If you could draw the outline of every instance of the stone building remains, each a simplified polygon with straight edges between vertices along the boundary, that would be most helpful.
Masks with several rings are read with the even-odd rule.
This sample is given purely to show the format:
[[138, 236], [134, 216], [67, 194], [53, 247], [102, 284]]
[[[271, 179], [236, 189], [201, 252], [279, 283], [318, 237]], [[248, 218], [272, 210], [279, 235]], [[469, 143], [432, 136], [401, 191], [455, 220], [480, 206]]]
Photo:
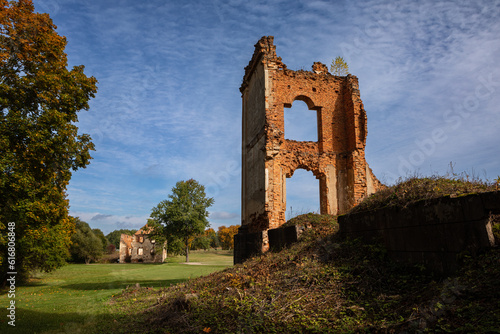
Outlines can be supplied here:
[[[277, 55], [272, 36], [264, 36], [257, 43], [251, 60], [246, 68], [241, 88], [242, 102], [242, 224], [235, 238], [235, 263], [241, 262], [251, 255], [268, 249], [267, 231], [278, 227], [285, 223], [286, 201], [286, 178], [290, 178], [298, 168], [311, 171], [319, 181], [320, 210], [322, 214], [342, 214], [382, 186], [370, 169], [365, 159], [365, 150], [367, 131], [367, 118], [360, 96], [357, 76], [335, 76], [329, 73], [327, 66], [319, 62], [313, 64], [312, 71], [290, 70]], [[304, 101], [317, 121], [318, 141], [297, 141], [285, 139], [284, 109], [291, 107], [295, 100]]]
[[119, 251], [120, 255], [119, 262], [122, 263], [163, 263], [167, 256], [167, 252], [165, 246], [163, 246], [160, 252], [155, 248], [156, 244], [155, 240], [149, 238], [150, 228], [146, 225], [133, 235], [121, 234]]

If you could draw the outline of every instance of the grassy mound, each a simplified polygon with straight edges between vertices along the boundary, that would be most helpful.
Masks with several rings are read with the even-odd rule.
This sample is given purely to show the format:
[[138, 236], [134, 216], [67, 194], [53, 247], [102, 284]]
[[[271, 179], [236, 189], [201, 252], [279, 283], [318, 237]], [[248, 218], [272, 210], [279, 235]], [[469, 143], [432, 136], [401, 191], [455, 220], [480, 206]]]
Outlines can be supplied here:
[[427, 331], [434, 332], [496, 332], [500, 321], [500, 291], [498, 287], [500, 276], [500, 249], [495, 249], [474, 259], [466, 259], [463, 269], [454, 276], [446, 279], [435, 278], [416, 267], [404, 267], [389, 261], [383, 248], [355, 241], [342, 241], [336, 236], [337, 226], [334, 218], [310, 214], [295, 218], [295, 223], [310, 224], [312, 228], [305, 231], [300, 242], [287, 249], [253, 258], [243, 264], [165, 289], [129, 288], [111, 300], [114, 312], [122, 315], [118, 321], [127, 326], [107, 328], [108, 332], [115, 333], [320, 333], [371, 332], [391, 333]]
[[404, 207], [412, 203], [423, 200], [428, 200], [440, 197], [447, 196], [456, 197], [474, 193], [477, 193], [500, 190], [498, 182], [490, 182], [465, 175], [458, 175], [454, 174], [453, 176], [441, 176], [421, 177], [415, 176], [400, 180], [394, 185], [379, 191], [366, 198], [349, 212], [351, 213], [371, 210], [388, 206], [393, 206]]

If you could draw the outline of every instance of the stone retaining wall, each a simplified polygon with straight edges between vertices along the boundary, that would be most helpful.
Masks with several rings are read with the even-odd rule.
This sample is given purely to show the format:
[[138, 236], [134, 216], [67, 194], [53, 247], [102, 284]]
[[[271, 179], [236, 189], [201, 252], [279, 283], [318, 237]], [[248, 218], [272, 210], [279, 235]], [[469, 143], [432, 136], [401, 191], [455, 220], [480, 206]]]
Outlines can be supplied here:
[[401, 209], [388, 207], [371, 211], [348, 214], [339, 217], [340, 234], [354, 238], [362, 238], [370, 242], [375, 241], [384, 244], [390, 256], [396, 260], [413, 264], [423, 264], [430, 270], [443, 274], [451, 273], [457, 269], [459, 264], [458, 255], [463, 252], [467, 251], [474, 253], [496, 245], [492, 230], [491, 215], [500, 213], [500, 192], [497, 191], [454, 198], [446, 197], [418, 202]]

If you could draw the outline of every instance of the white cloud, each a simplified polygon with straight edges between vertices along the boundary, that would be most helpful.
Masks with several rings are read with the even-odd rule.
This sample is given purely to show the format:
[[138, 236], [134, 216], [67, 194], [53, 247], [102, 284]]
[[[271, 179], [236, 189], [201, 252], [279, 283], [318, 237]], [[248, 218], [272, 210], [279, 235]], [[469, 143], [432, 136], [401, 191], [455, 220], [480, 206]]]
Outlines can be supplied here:
[[239, 214], [227, 212], [211, 212], [210, 215], [210, 219], [219, 220], [226, 220], [230, 219], [239, 218], [240, 216]]
[[103, 214], [96, 212], [86, 212], [70, 211], [70, 215], [74, 217], [79, 217], [83, 221], [87, 222], [91, 228], [97, 228], [101, 230], [106, 235], [111, 232], [118, 229], [134, 229], [138, 230], [146, 224], [149, 216], [124, 216], [108, 214]]
[[[494, 92], [487, 98], [479, 99], [477, 108], [466, 118], [449, 118], [456, 104], [472, 103], [481, 78], [493, 74], [492, 82], [500, 82], [500, 40], [499, 1], [457, 2], [437, 1], [362, 1], [296, 1], [246, 2], [237, 0], [202, 2], [187, 6], [180, 2], [150, 1], [146, 3], [128, 0], [120, 2], [71, 1], [34, 1], [36, 7], [50, 12], [61, 34], [67, 36], [69, 65], [86, 64], [86, 72], [99, 80], [99, 90], [89, 112], [81, 112], [79, 125], [82, 133], [91, 133], [96, 144], [95, 158], [88, 168], [75, 173], [68, 189], [71, 208], [89, 220], [98, 214], [114, 216], [102, 221], [106, 228], [131, 223], [138, 227], [148, 218], [151, 208], [167, 197], [176, 181], [193, 177], [207, 186], [207, 193], [215, 198], [213, 213], [232, 213], [232, 220], [216, 219], [215, 224], [239, 222], [241, 161], [241, 96], [239, 89], [245, 68], [252, 55], [254, 45], [262, 35], [274, 35], [278, 54], [291, 69], [309, 69], [314, 61], [321, 61], [328, 65], [338, 54], [347, 59], [351, 72], [359, 78], [362, 98], [368, 117], [367, 159], [376, 175], [399, 175], [401, 159], [408, 160], [421, 150], [417, 143], [431, 139], [433, 130], [443, 129], [447, 139], [436, 144], [415, 168], [423, 172], [445, 170], [450, 160], [465, 168], [485, 169], [492, 177], [500, 173], [500, 163], [496, 146], [492, 144], [500, 142], [498, 109], [500, 86], [493, 85]], [[300, 192], [310, 186], [311, 180], [297, 181]], [[139, 217], [133, 223], [127, 216]]]

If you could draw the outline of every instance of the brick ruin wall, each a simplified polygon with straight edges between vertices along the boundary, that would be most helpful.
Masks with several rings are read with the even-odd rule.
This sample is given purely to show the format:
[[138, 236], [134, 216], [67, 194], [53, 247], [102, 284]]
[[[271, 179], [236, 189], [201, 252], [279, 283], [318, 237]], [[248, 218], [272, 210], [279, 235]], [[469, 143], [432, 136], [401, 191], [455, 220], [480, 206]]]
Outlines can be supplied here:
[[141, 233], [132, 235], [121, 234], [119, 251], [120, 255], [119, 262], [122, 263], [162, 263], [166, 257], [166, 249], [158, 251], [155, 247], [155, 242], [149, 238], [147, 234], [139, 234]]
[[[369, 194], [373, 193], [382, 186], [374, 175], [366, 162], [364, 153], [367, 131], [367, 118], [360, 96], [357, 77], [351, 75], [343, 76], [335, 76], [330, 74], [326, 65], [316, 62], [310, 71], [294, 71], [289, 69], [276, 54], [272, 35], [261, 39], [255, 46], [255, 51], [249, 64], [245, 69], [245, 74], [241, 88], [243, 116], [242, 161], [242, 226], [236, 238], [235, 263], [240, 262], [247, 252], [242, 244], [251, 243], [265, 252], [267, 243], [267, 230], [276, 228], [285, 223], [286, 201], [286, 178], [292, 177], [296, 169], [304, 169], [312, 172], [319, 181], [320, 187], [320, 209], [322, 214], [339, 214], [347, 211]], [[285, 140], [284, 112], [297, 100], [303, 101], [317, 118], [318, 130], [318, 142]], [[249, 234], [256, 234], [259, 241], [248, 241]]]

